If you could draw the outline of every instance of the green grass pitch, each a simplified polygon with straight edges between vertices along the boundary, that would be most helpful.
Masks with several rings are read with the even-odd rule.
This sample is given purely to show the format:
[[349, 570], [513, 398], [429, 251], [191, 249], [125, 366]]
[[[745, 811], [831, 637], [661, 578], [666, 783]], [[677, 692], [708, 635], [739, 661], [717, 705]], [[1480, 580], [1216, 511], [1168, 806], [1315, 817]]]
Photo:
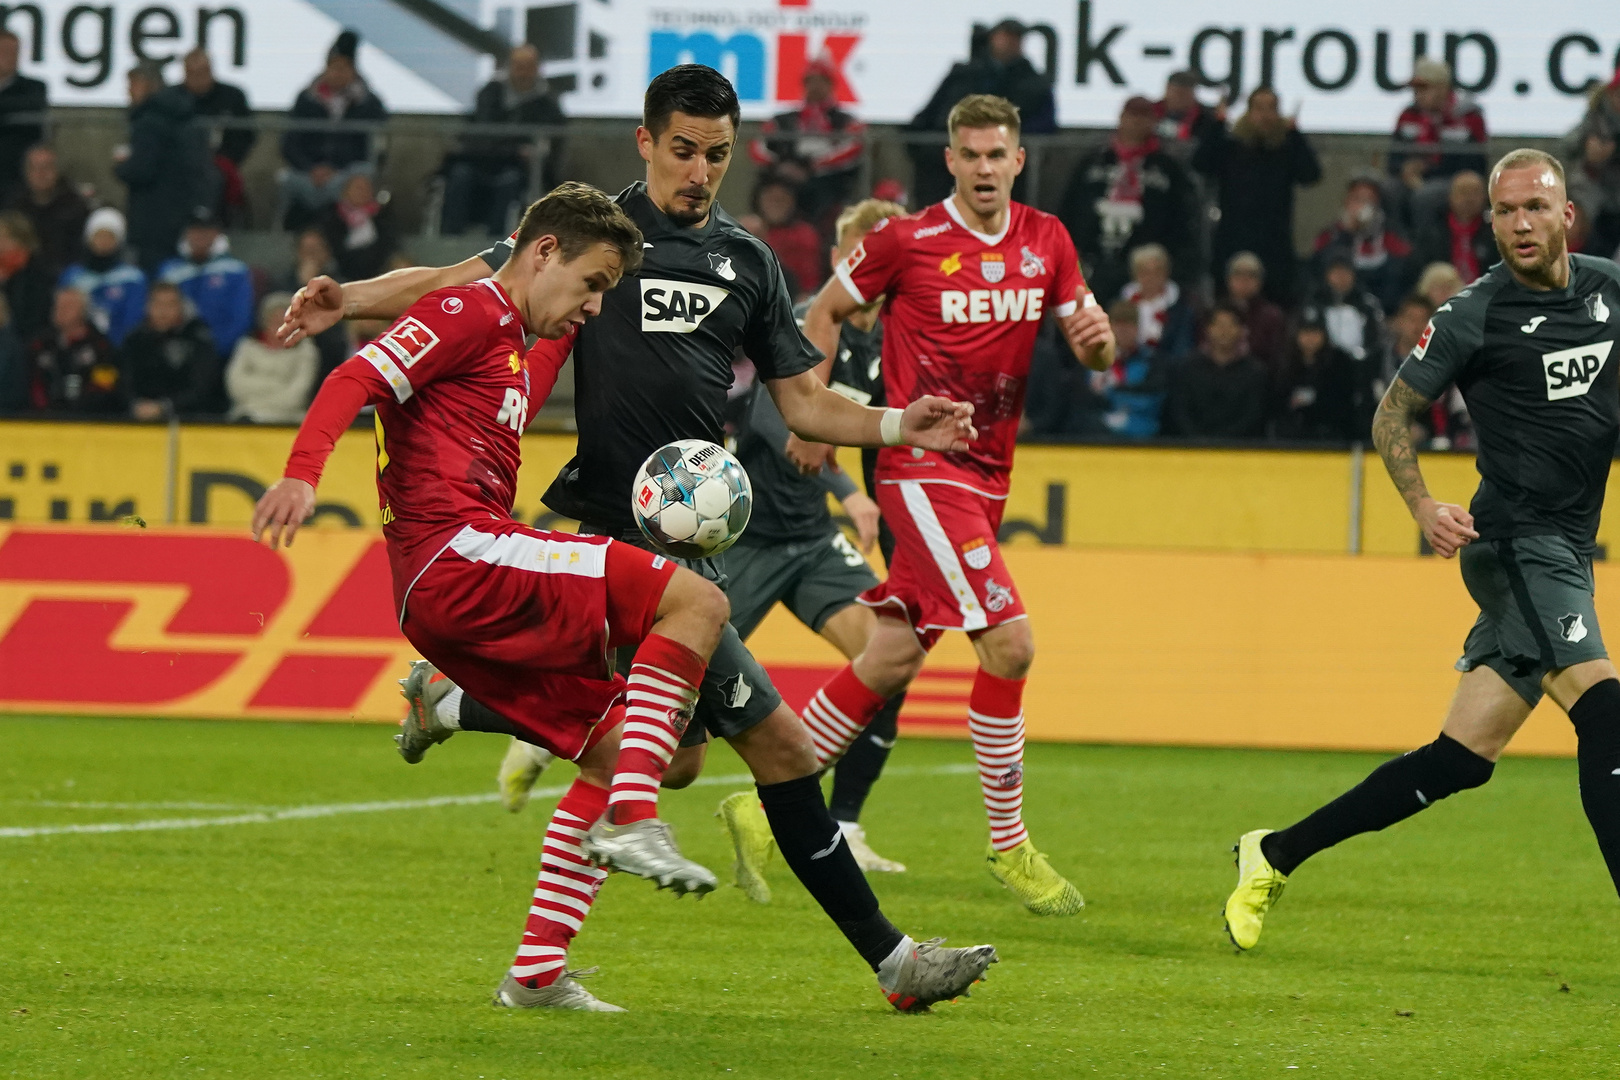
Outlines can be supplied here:
[[[1004, 959], [970, 998], [915, 1018], [893, 1014], [865, 968], [778, 862], [775, 904], [757, 908], [730, 887], [703, 901], [678, 901], [638, 880], [610, 878], [572, 957], [603, 968], [592, 989], [632, 1011], [622, 1016], [506, 1012], [486, 1004], [518, 940], [550, 798], [513, 817], [492, 802], [265, 818], [266, 810], [491, 793], [502, 740], [464, 734], [407, 768], [380, 727], [14, 718], [0, 721], [0, 828], [247, 816], [242, 824], [188, 829], [0, 837], [0, 1077], [181, 1077], [688, 1078], [1136, 1076], [1609, 1077], [1620, 1075], [1620, 909], [1580, 810], [1572, 761], [1508, 760], [1487, 788], [1463, 795], [1382, 836], [1359, 838], [1301, 868], [1254, 954], [1237, 956], [1223, 936], [1218, 910], [1234, 880], [1229, 846], [1244, 828], [1282, 824], [1354, 782], [1378, 759], [1361, 755], [1056, 746], [1029, 748], [1026, 816], [1036, 841], [1083, 889], [1089, 906], [1074, 919], [1030, 917], [982, 869], [983, 817], [965, 744], [903, 740], [865, 815], [872, 845], [911, 868], [874, 882], [891, 918], [911, 934], [997, 944]], [[710, 785], [664, 796], [685, 851], [726, 876], [730, 855], [712, 813], [740, 764], [724, 749], [709, 760]], [[573, 769], [560, 765], [541, 784], [565, 783]]]

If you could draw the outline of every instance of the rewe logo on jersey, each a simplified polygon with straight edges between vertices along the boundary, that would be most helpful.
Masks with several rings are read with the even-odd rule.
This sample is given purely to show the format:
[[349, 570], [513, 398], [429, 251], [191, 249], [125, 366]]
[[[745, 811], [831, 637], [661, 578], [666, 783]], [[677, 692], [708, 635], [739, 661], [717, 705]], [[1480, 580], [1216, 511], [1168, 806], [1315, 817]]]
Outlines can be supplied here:
[[1549, 401], [1586, 395], [1605, 365], [1613, 346], [1614, 341], [1604, 341], [1542, 355], [1542, 359]]
[[940, 293], [942, 322], [977, 323], [1023, 321], [1037, 321], [1042, 317], [1045, 288], [974, 290], [965, 291], [945, 290]]
[[641, 329], [645, 332], [663, 332], [690, 333], [730, 295], [729, 290], [690, 282], [642, 278], [641, 282], [642, 310]]

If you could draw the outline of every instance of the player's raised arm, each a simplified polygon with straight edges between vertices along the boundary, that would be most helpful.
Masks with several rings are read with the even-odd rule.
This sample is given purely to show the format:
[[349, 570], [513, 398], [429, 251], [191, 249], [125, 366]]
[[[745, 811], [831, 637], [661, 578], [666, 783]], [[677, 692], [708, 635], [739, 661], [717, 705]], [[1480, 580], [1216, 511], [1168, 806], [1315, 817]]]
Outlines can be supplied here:
[[1080, 361], [1092, 370], [1103, 371], [1111, 367], [1115, 360], [1115, 344], [1110, 323], [1105, 310], [1096, 300], [1095, 295], [1082, 284], [1075, 293], [1078, 306], [1072, 314], [1058, 317], [1059, 324], [1071, 349]]
[[491, 267], [481, 254], [447, 267], [410, 267], [398, 269], [373, 278], [342, 284], [325, 275], [314, 278], [296, 292], [276, 335], [287, 346], [320, 333], [346, 318], [395, 319], [423, 296], [435, 289], [470, 283], [488, 275]]
[[858, 404], [828, 388], [812, 370], [783, 378], [765, 380], [767, 387], [790, 429], [802, 439], [835, 445], [854, 446], [910, 445], [940, 451], [964, 451], [978, 435], [972, 423], [973, 405], [935, 396], [923, 396], [902, 408], [872, 408]]
[[1460, 505], [1437, 502], [1430, 494], [1423, 479], [1412, 438], [1414, 420], [1433, 403], [1397, 376], [1380, 402], [1372, 423], [1372, 438], [1392, 479], [1431, 547], [1444, 558], [1450, 558], [1479, 535], [1474, 529], [1472, 515]]

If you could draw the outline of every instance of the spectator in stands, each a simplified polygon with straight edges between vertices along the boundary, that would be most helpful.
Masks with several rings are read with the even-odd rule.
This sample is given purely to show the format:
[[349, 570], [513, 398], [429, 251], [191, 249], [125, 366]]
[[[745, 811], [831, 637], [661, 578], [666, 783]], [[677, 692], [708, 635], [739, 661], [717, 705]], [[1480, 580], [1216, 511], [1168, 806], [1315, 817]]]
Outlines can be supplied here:
[[1267, 415], [1268, 376], [1263, 366], [1244, 350], [1244, 326], [1241, 314], [1224, 302], [1214, 305], [1205, 324], [1203, 349], [1170, 370], [1167, 411], [1172, 433], [1196, 439], [1247, 439], [1263, 437]]
[[1620, 248], [1620, 154], [1617, 150], [1617, 139], [1620, 135], [1620, 116], [1611, 130], [1606, 120], [1583, 122], [1579, 153], [1566, 162], [1568, 193], [1586, 223], [1585, 246], [1571, 245], [1571, 250], [1581, 250], [1613, 259]]
[[0, 192], [21, 180], [23, 158], [27, 148], [39, 142], [43, 136], [43, 127], [37, 120], [12, 119], [44, 113], [47, 107], [47, 89], [44, 82], [19, 74], [20, 41], [17, 35], [0, 24]]
[[230, 402], [227, 419], [270, 424], [300, 424], [311, 397], [320, 365], [319, 352], [314, 342], [305, 337], [289, 348], [280, 344], [275, 332], [292, 297], [290, 293], [280, 292], [267, 295], [259, 304], [258, 333], [240, 338], [225, 373], [225, 383]]
[[[215, 80], [209, 55], [205, 49], [198, 47], [185, 54], [183, 62], [184, 77], [181, 89], [190, 98], [195, 116], [234, 121], [250, 121], [253, 114], [244, 91], [239, 87]], [[212, 129], [209, 137], [213, 160], [220, 177], [222, 213], [233, 222], [246, 215], [246, 194], [241, 173], [242, 167], [257, 138], [257, 131], [247, 126], [222, 127]]]
[[[530, 185], [531, 169], [540, 168], [540, 189], [549, 191], [557, 182], [556, 170], [563, 146], [561, 138], [506, 135], [468, 135], [444, 164], [445, 188], [441, 228], [445, 234], [458, 235], [479, 224], [490, 237], [503, 237], [511, 231], [522, 200]], [[500, 72], [479, 91], [469, 120], [476, 124], [522, 124], [559, 127], [567, 121], [547, 80], [540, 76], [540, 53], [534, 45], [524, 43], [511, 50], [505, 72]]]
[[321, 222], [321, 231], [336, 259], [340, 280], [355, 280], [372, 277], [384, 272], [389, 261], [399, 250], [397, 233], [387, 194], [375, 192], [371, 175], [357, 171], [346, 179], [338, 202], [327, 210]]
[[1435, 262], [1427, 265], [1417, 280], [1415, 291], [1429, 301], [1435, 308], [1439, 308], [1464, 288], [1466, 284], [1454, 266], [1448, 262]]
[[[322, 275], [336, 277], [341, 273], [323, 231], [312, 227], [298, 234], [294, 263], [286, 275], [278, 279], [273, 286], [277, 291], [295, 292], [314, 278]], [[319, 382], [351, 356], [355, 348], [349, 321], [344, 320], [316, 335], [314, 339], [320, 354]]]
[[1275, 377], [1280, 373], [1287, 345], [1287, 324], [1282, 309], [1261, 295], [1266, 272], [1262, 260], [1253, 252], [1242, 251], [1233, 255], [1226, 264], [1225, 294], [1227, 302], [1244, 318], [1248, 351], [1266, 367], [1269, 376]]
[[127, 146], [115, 151], [115, 174], [128, 187], [129, 242], [143, 271], [150, 274], [173, 255], [189, 214], [198, 206], [215, 206], [220, 186], [205, 132], [193, 125], [194, 112], [190, 97], [180, 87], [164, 87], [160, 61], [142, 61], [128, 75], [130, 140]]
[[31, 391], [32, 373], [30, 357], [12, 329], [9, 309], [0, 295], [0, 415], [21, 413], [32, 407]]
[[785, 180], [796, 189], [801, 216], [813, 225], [835, 215], [852, 193], [864, 147], [864, 124], [836, 104], [835, 90], [837, 73], [831, 62], [817, 58], [807, 63], [802, 79], [803, 103], [797, 110], [781, 113], [765, 122], [760, 136], [750, 142], [750, 155], [764, 178]]
[[30, 341], [49, 324], [52, 307], [52, 280], [45, 272], [38, 259], [38, 241], [32, 225], [25, 216], [15, 211], [0, 212], [0, 284], [11, 312], [13, 326], [20, 341]]
[[1489, 222], [1485, 181], [1480, 174], [1465, 170], [1452, 176], [1447, 205], [1439, 210], [1416, 235], [1413, 259], [1415, 265], [1425, 266], [1435, 262], [1448, 262], [1455, 268], [1464, 282], [1474, 281], [1500, 258]]
[[1110, 143], [1082, 157], [1070, 179], [1057, 214], [1069, 231], [1084, 262], [1088, 281], [1100, 296], [1114, 296], [1127, 280], [1127, 253], [1144, 244], [1158, 244], [1168, 252], [1180, 282], [1185, 286], [1197, 281], [1200, 271], [1196, 261], [1195, 196], [1189, 175], [1179, 162], [1163, 150], [1152, 130], [1157, 121], [1151, 101], [1134, 96], [1125, 103], [1117, 132]]
[[92, 320], [115, 347], [120, 346], [126, 335], [144, 317], [147, 291], [146, 276], [129, 262], [124, 244], [126, 227], [123, 214], [111, 207], [102, 207], [90, 214], [85, 226], [85, 255], [82, 260], [69, 266], [60, 278], [59, 286], [77, 289], [86, 296]]
[[221, 359], [230, 356], [236, 342], [253, 326], [255, 293], [251, 272], [246, 264], [229, 253], [228, 239], [221, 230], [217, 215], [207, 207], [197, 207], [187, 225], [183, 238], [182, 255], [166, 262], [160, 269], [156, 280], [176, 286], [207, 327]]
[[1407, 213], [1400, 215], [1407, 223], [1424, 223], [1445, 200], [1451, 177], [1466, 168], [1484, 176], [1489, 171], [1486, 128], [1482, 112], [1470, 97], [1454, 91], [1451, 67], [1440, 59], [1424, 58], [1416, 61], [1411, 82], [1413, 100], [1398, 117], [1393, 137], [1395, 142], [1428, 149], [1432, 152], [1390, 152], [1387, 166], [1394, 183], [1394, 190], [1405, 200]]
[[1224, 109], [1205, 106], [1195, 96], [1200, 83], [1199, 75], [1189, 69], [1171, 73], [1167, 80], [1163, 99], [1154, 105], [1157, 120], [1155, 132], [1162, 146], [1184, 163], [1189, 161], [1216, 130], [1225, 130]]
[[146, 320], [128, 335], [120, 352], [134, 419], [146, 421], [164, 420], [171, 416], [206, 415], [221, 413], [220, 390], [220, 365], [215, 345], [205, 323], [187, 310], [186, 299], [176, 284], [160, 281], [153, 284], [148, 295]]
[[1122, 290], [1121, 297], [1135, 305], [1139, 314], [1139, 339], [1142, 344], [1152, 348], [1169, 364], [1175, 364], [1193, 351], [1196, 335], [1196, 314], [1190, 301], [1185, 299], [1180, 285], [1171, 278], [1172, 263], [1168, 252], [1160, 244], [1147, 244], [1132, 251], [1129, 259], [1132, 279]]
[[1319, 309], [1330, 341], [1354, 359], [1367, 365], [1367, 371], [1383, 370], [1385, 343], [1382, 306], [1376, 297], [1360, 286], [1351, 255], [1342, 249], [1329, 251], [1325, 260], [1326, 269], [1311, 302]]
[[783, 181], [769, 181], [756, 188], [754, 199], [755, 210], [765, 227], [763, 238], [776, 254], [788, 279], [789, 287], [796, 299], [801, 299], [819, 288], [825, 269], [825, 248], [816, 229], [800, 217], [793, 188]]
[[32, 367], [31, 394], [33, 407], [43, 411], [100, 414], [122, 414], [127, 406], [125, 380], [117, 364], [110, 341], [89, 321], [87, 299], [77, 289], [63, 288], [55, 292], [50, 323], [32, 341], [28, 350]]
[[1293, 236], [1295, 187], [1317, 184], [1323, 174], [1316, 153], [1290, 117], [1282, 117], [1276, 92], [1267, 86], [1251, 91], [1245, 113], [1235, 122], [1229, 134], [1219, 121], [1206, 126], [1191, 164], [1217, 185], [1220, 216], [1213, 236], [1212, 255], [1215, 266], [1226, 265], [1237, 251], [1255, 253], [1265, 266], [1266, 295], [1281, 305], [1294, 303], [1298, 278]]
[[1116, 363], [1107, 371], [1090, 373], [1093, 390], [1101, 394], [1106, 402], [1101, 421], [1109, 433], [1132, 439], [1152, 438], [1159, 433], [1166, 389], [1167, 368], [1159, 352], [1140, 338], [1140, 314], [1136, 305], [1127, 300], [1116, 300], [1107, 310], [1116, 341]]
[[[1057, 129], [1055, 100], [1051, 84], [1023, 54], [1023, 39], [1029, 29], [1016, 19], [1006, 18], [991, 28], [983, 38], [974, 38], [969, 61], [954, 64], [925, 106], [906, 127], [911, 132], [944, 132], [950, 110], [964, 97], [973, 94], [992, 94], [1006, 98], [1019, 109], [1023, 135], [1048, 134]], [[950, 196], [954, 182], [944, 165], [942, 144], [911, 144], [907, 145], [915, 167], [914, 191], [917, 206], [926, 206]], [[1013, 198], [1020, 198], [1021, 185], [1015, 183]]]
[[1329, 341], [1321, 310], [1310, 306], [1304, 309], [1279, 377], [1273, 383], [1272, 433], [1275, 438], [1288, 441], [1348, 442], [1369, 437], [1370, 425], [1360, 425], [1355, 408], [1357, 397], [1352, 384], [1359, 372], [1355, 360]]
[[[283, 227], [294, 231], [317, 219], [322, 211], [337, 201], [350, 174], [374, 172], [373, 135], [364, 131], [315, 130], [290, 130], [283, 135], [281, 149], [289, 170], [284, 180], [287, 203]], [[291, 119], [340, 122], [385, 121], [388, 111], [356, 70], [359, 37], [354, 31], [344, 30], [329, 51], [324, 72], [299, 94], [290, 113]]]
[[1413, 292], [1404, 297], [1388, 321], [1388, 327], [1391, 343], [1383, 370], [1374, 373], [1372, 391], [1374, 398], [1382, 398], [1402, 361], [1411, 354], [1435, 311], [1435, 306], [1420, 294]]
[[1391, 310], [1398, 301], [1408, 280], [1411, 246], [1390, 228], [1383, 207], [1382, 188], [1376, 180], [1366, 175], [1359, 175], [1350, 181], [1338, 220], [1317, 235], [1311, 269], [1311, 280], [1319, 284], [1327, 270], [1326, 261], [1329, 256], [1348, 253], [1359, 287], [1377, 297], [1385, 310]]
[[43, 270], [54, 280], [80, 252], [85, 223], [89, 213], [88, 203], [60, 172], [56, 150], [41, 143], [29, 149], [24, 158], [24, 182], [12, 191], [5, 203], [5, 209], [17, 211], [29, 219], [39, 240], [39, 258]]

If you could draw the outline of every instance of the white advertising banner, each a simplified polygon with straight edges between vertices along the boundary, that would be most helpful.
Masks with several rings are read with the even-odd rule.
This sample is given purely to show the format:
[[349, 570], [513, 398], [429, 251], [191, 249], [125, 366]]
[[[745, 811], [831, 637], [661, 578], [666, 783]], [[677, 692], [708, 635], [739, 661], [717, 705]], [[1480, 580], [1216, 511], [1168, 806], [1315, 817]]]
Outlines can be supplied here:
[[[1393, 127], [1417, 53], [1452, 60], [1459, 85], [1479, 99], [1493, 133], [1551, 135], [1566, 131], [1580, 115], [1586, 89], [1610, 78], [1620, 57], [1620, 18], [1604, 4], [1543, 0], [1530, 7], [1505, 0], [1368, 0], [1342, 5], [1229, 0], [1217, 5], [1197, 0], [1023, 0], [1000, 7], [982, 0], [712, 0], [439, 0], [442, 7], [473, 25], [538, 40], [550, 75], [571, 86], [564, 107], [575, 116], [635, 117], [650, 76], [678, 62], [712, 63], [735, 80], [749, 118], [768, 116], [795, 101], [805, 61], [819, 55], [839, 71], [839, 94], [858, 115], [875, 122], [906, 121], [925, 103], [953, 62], [966, 58], [973, 33], [1011, 15], [1032, 26], [1025, 54], [1053, 79], [1060, 122], [1067, 126], [1111, 126], [1129, 94], [1159, 97], [1168, 73], [1190, 67], [1210, 81], [1206, 99], [1271, 83], [1308, 131], [1385, 132]], [[219, 79], [243, 85], [256, 108], [285, 107], [319, 70], [343, 19], [362, 30], [361, 71], [394, 112], [445, 112], [466, 110], [477, 79], [487, 77], [488, 61], [391, 0], [100, 0], [36, 0], [0, 5], [0, 18], [20, 38], [23, 72], [47, 80], [54, 104], [119, 105], [125, 101], [124, 74], [139, 58], [174, 58], [200, 42], [209, 50]], [[454, 80], [442, 75], [451, 56], [469, 70]]]

